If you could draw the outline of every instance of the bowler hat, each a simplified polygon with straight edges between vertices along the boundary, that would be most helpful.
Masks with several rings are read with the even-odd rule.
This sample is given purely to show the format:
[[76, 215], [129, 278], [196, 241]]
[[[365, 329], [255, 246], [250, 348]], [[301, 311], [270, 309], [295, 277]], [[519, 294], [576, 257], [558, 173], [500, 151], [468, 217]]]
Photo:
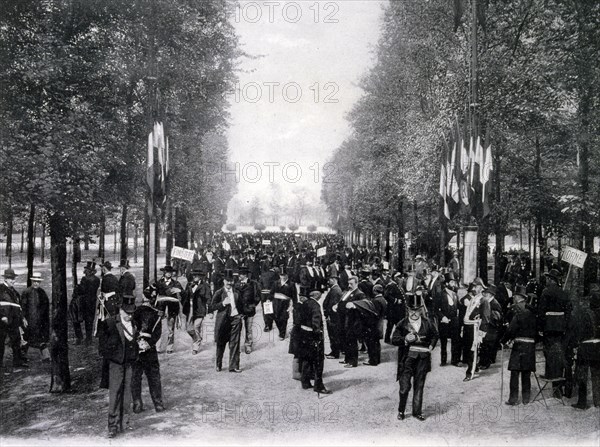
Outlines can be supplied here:
[[15, 279], [17, 275], [16, 275], [15, 271], [11, 268], [7, 268], [4, 272], [4, 278], [9, 279]]
[[170, 273], [174, 272], [174, 268], [172, 266], [168, 265], [167, 265], [162, 268], [159, 270], [165, 272], [170, 272]]

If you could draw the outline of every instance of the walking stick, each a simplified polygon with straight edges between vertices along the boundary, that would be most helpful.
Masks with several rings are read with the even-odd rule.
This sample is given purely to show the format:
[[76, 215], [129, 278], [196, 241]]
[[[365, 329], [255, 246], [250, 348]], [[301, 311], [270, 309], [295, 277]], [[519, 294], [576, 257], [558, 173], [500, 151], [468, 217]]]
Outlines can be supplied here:
[[501, 378], [500, 397], [500, 404], [504, 403], [503, 402], [503, 395], [504, 377], [504, 361], [503, 363], [504, 355], [504, 346], [505, 345], [501, 344]]

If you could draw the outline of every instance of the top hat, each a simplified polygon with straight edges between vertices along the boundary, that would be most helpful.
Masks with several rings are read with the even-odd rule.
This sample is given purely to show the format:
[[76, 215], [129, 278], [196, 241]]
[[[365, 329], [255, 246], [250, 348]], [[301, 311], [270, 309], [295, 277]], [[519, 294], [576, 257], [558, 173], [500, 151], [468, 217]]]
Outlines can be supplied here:
[[223, 279], [228, 281], [232, 281], [234, 280], [233, 271], [232, 269], [225, 269]]
[[31, 277], [30, 278], [31, 281], [43, 281], [42, 276], [40, 272], [33, 272]]
[[96, 263], [92, 261], [87, 261], [85, 266], [84, 267], [84, 271], [86, 270], [95, 271], [96, 269]]
[[126, 259], [121, 259], [120, 262], [119, 266], [120, 268], [122, 267], [128, 269], [130, 268], [129, 261]]
[[105, 261], [98, 265], [102, 268], [107, 268], [109, 270], [113, 269], [112, 268], [112, 263], [109, 261]]
[[370, 272], [371, 274], [371, 276], [375, 277], [379, 277], [381, 273], [379, 270], [375, 269]]
[[424, 300], [422, 296], [420, 295], [409, 294], [406, 298], [406, 307], [411, 310], [416, 310], [420, 309], [424, 307]]
[[166, 266], [160, 269], [160, 271], [162, 271], [166, 273], [168, 272], [172, 273], [174, 272], [174, 268], [170, 265], [166, 265]]
[[240, 266], [238, 270], [238, 274], [243, 275], [248, 275], [249, 271], [249, 270], [247, 266]]
[[125, 312], [130, 313], [134, 312], [136, 307], [135, 304], [135, 296], [131, 295], [123, 295], [123, 300], [121, 305], [121, 309]]
[[16, 275], [15, 271], [11, 268], [7, 268], [4, 272], [4, 278], [9, 279], [15, 279], [17, 275]]
[[456, 279], [454, 274], [455, 273], [451, 271], [446, 273], [445, 272], [444, 279], [446, 283], [449, 283], [451, 281], [456, 281]]
[[206, 275], [204, 271], [197, 269], [195, 269], [190, 272], [191, 277], [192, 276], [204, 276]]
[[547, 273], [544, 275], [553, 279], [557, 282], [561, 281], [560, 280], [561, 275], [559, 271], [556, 269], [552, 269]]

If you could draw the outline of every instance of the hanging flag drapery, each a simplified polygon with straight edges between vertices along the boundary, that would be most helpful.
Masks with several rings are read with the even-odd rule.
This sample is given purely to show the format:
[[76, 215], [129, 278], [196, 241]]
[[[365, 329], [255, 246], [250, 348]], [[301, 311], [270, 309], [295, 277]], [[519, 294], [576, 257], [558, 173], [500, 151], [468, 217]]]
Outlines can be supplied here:
[[148, 136], [147, 169], [146, 179], [149, 189], [149, 204], [150, 214], [153, 214], [154, 207], [163, 205], [166, 201], [169, 169], [168, 138], [165, 143], [163, 123], [155, 122], [152, 131]]
[[451, 219], [457, 213], [460, 206], [464, 208], [478, 220], [489, 215], [493, 166], [491, 145], [487, 139], [483, 143], [480, 136], [475, 131], [471, 131], [467, 148], [467, 131], [462, 135], [457, 119], [450, 137], [450, 144], [444, 137], [444, 149], [441, 162], [439, 193], [443, 200], [444, 214], [447, 219]]

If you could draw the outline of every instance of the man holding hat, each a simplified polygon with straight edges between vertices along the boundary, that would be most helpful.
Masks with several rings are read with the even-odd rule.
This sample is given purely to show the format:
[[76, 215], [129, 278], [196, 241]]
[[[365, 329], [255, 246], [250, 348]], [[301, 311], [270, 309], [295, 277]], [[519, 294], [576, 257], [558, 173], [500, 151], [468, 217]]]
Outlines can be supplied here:
[[22, 340], [20, 330], [21, 326], [27, 326], [23, 318], [20, 302], [20, 297], [18, 293], [14, 288], [14, 283], [17, 276], [12, 268], [7, 268], [4, 272], [4, 278], [2, 283], [0, 283], [0, 367], [2, 366], [6, 336], [9, 340], [13, 355], [13, 367], [28, 367], [26, 358], [21, 349], [21, 342]]
[[238, 292], [234, 290], [233, 286], [234, 282], [233, 272], [225, 269], [223, 277], [223, 287], [218, 290], [214, 295], [209, 305], [209, 312], [217, 311], [214, 331], [215, 335], [216, 349], [216, 369], [218, 372], [222, 370], [222, 361], [226, 345], [229, 344], [229, 371], [238, 373], [242, 372], [240, 368], [240, 337], [243, 317], [244, 313], [243, 302]]
[[410, 293], [407, 297], [407, 309], [408, 317], [404, 318], [397, 326], [392, 337], [392, 344], [398, 346], [398, 357], [397, 380], [400, 386], [399, 395], [398, 420], [404, 420], [406, 405], [411, 386], [412, 379], [413, 392], [412, 415], [421, 422], [425, 420], [422, 411], [423, 392], [427, 373], [431, 370], [431, 352], [434, 348], [438, 339], [438, 333], [435, 323], [425, 316], [425, 304], [422, 296]]
[[[158, 280], [157, 287], [158, 293], [157, 304], [157, 308], [164, 312], [168, 334], [166, 342], [166, 353], [173, 353], [174, 347], [174, 339], [175, 329], [180, 327], [183, 315], [181, 303], [181, 295], [183, 288], [179, 282], [173, 278], [174, 269], [171, 265], [167, 265], [159, 270], [163, 271], [163, 276]], [[162, 349], [159, 350], [162, 352], [165, 345], [165, 341], [161, 341]]]
[[24, 291], [21, 298], [21, 303], [24, 319], [28, 322], [24, 332], [24, 337], [30, 346], [39, 349], [42, 357], [42, 361], [46, 362], [50, 361], [50, 355], [48, 347], [50, 332], [49, 299], [46, 293], [40, 286], [42, 279], [41, 273], [35, 271], [31, 277], [31, 286]]
[[100, 329], [99, 336], [99, 352], [109, 363], [109, 387], [108, 436], [113, 439], [121, 431], [128, 428], [132, 396], [131, 389], [132, 367], [138, 356], [138, 331], [133, 322], [132, 317], [135, 310], [135, 298], [129, 296], [124, 299], [117, 315], [111, 316], [106, 319]]
[[[543, 349], [546, 362], [545, 378], [550, 379], [563, 378], [566, 361], [566, 341], [567, 327], [572, 307], [567, 293], [559, 286], [560, 280], [560, 274], [557, 269], [553, 269], [549, 272], [545, 273], [546, 279], [546, 286], [543, 291], [538, 304], [538, 321], [539, 327], [543, 333]], [[560, 383], [553, 381], [553, 386], [556, 396], [559, 396], [559, 389]]]
[[206, 275], [204, 271], [200, 270], [193, 270], [191, 273], [192, 280], [188, 283], [186, 288], [182, 295], [182, 301], [183, 313], [186, 317], [186, 330], [193, 340], [192, 349], [193, 356], [199, 352], [202, 339], [202, 327], [203, 321], [207, 313], [207, 306], [212, 296], [210, 285], [203, 280]]
[[535, 314], [533, 310], [529, 305], [529, 299], [524, 286], [517, 286], [513, 298], [513, 304], [511, 309], [513, 316], [510, 322], [507, 330], [502, 340], [502, 344], [505, 345], [512, 340], [513, 344], [509, 361], [508, 368], [511, 372], [510, 381], [510, 394], [506, 405], [517, 405], [519, 393], [519, 377], [521, 382], [522, 403], [526, 404], [530, 402], [531, 394], [531, 372], [536, 370], [535, 361], [535, 339], [537, 335]]

